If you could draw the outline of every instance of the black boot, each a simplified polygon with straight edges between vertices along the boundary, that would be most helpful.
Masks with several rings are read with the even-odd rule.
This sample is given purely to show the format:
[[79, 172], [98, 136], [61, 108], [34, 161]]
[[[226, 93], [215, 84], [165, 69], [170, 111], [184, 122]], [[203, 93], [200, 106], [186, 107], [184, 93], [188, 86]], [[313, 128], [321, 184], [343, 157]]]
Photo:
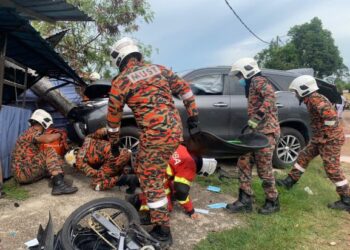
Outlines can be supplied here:
[[258, 213], [267, 215], [272, 213], [277, 212], [280, 210], [279, 198], [278, 197], [274, 200], [270, 200], [266, 199], [265, 202], [264, 206], [258, 210]]
[[350, 212], [350, 196], [340, 196], [341, 199], [333, 203], [329, 204], [328, 203], [328, 208], [340, 210], [344, 210]]
[[225, 207], [232, 213], [237, 213], [252, 212], [252, 197], [244, 192], [242, 189], [239, 189], [239, 199], [232, 204], [229, 204]]
[[293, 180], [289, 175], [284, 179], [278, 179], [276, 180], [276, 184], [279, 186], [281, 186], [287, 189], [291, 189], [292, 188], [294, 184], [296, 184], [297, 181]]
[[64, 181], [64, 177], [62, 173], [54, 176], [53, 176], [52, 180], [53, 182], [52, 195], [56, 195], [69, 194], [74, 193], [78, 191], [78, 188], [67, 185]]
[[162, 249], [165, 249], [171, 246], [172, 244], [172, 235], [169, 226], [157, 225], [155, 225], [153, 229], [150, 231], [150, 235], [154, 238], [160, 242]]

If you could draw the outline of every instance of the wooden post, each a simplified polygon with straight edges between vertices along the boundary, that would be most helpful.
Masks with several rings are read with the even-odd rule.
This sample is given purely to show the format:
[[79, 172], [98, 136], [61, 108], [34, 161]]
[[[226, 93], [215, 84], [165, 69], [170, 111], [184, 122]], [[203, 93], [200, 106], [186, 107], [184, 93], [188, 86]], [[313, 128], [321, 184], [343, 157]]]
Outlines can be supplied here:
[[7, 38], [7, 33], [0, 33], [0, 110], [2, 105], [3, 91], [4, 81], [5, 63], [6, 50]]

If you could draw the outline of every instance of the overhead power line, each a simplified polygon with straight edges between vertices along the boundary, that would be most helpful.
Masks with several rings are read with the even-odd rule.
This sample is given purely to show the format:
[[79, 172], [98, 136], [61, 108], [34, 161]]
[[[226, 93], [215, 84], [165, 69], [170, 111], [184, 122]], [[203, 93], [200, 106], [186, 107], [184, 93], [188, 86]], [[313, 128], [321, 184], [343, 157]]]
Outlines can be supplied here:
[[232, 11], [233, 13], [246, 29], [254, 36], [259, 40], [264, 43], [269, 44], [270, 44], [270, 43], [262, 39], [251, 30], [243, 21], [240, 17], [231, 6], [228, 2], [227, 0], [225, 0], [225, 1], [228, 6]]

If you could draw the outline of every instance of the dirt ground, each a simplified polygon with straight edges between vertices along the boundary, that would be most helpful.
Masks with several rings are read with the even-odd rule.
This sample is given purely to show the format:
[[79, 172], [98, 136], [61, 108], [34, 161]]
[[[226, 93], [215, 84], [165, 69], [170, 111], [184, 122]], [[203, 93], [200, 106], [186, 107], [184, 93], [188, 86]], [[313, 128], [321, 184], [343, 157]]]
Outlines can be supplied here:
[[[48, 186], [48, 180], [43, 180], [24, 187], [30, 194], [30, 198], [24, 201], [19, 202], [6, 199], [0, 199], [0, 250], [25, 249], [24, 242], [35, 238], [39, 224], [46, 225], [50, 211], [53, 219], [55, 233], [61, 228], [65, 220], [76, 208], [89, 201], [97, 198], [108, 197], [115, 197], [124, 198], [125, 192], [117, 188], [109, 191], [99, 192], [93, 191], [89, 186], [89, 180], [81, 174], [70, 171], [67, 175], [70, 179], [74, 179], [74, 184], [80, 189], [76, 194], [63, 196], [51, 196], [51, 190]], [[231, 228], [240, 224], [236, 216], [228, 214], [221, 209], [212, 209], [208, 215], [202, 215], [198, 221], [193, 221], [184, 214], [179, 207], [175, 207], [175, 211], [171, 215], [171, 222], [174, 241], [174, 245], [171, 249], [191, 249], [197, 242], [206, 237], [207, 233], [219, 231]], [[195, 183], [191, 191], [195, 208], [207, 209], [207, 204], [219, 202], [231, 202], [234, 198], [228, 195], [213, 193], [207, 191]], [[18, 207], [14, 206], [16, 202], [20, 205]]]
[[[123, 191], [116, 188], [110, 191], [100, 192], [93, 191], [89, 186], [89, 179], [71, 170], [66, 174], [69, 178], [74, 180], [74, 184], [79, 187], [79, 191], [73, 195], [61, 196], [55, 197], [50, 194], [51, 190], [48, 186], [48, 181], [44, 180], [24, 187], [29, 191], [30, 198], [24, 201], [19, 202], [6, 199], [0, 199], [0, 250], [25, 249], [24, 242], [29, 240], [35, 238], [39, 224], [46, 225], [50, 211], [54, 224], [54, 228], [56, 232], [60, 229], [66, 219], [76, 208], [89, 201], [97, 198], [108, 197], [118, 197], [123, 199], [125, 195]], [[181, 212], [180, 208], [176, 208], [171, 217], [171, 221], [174, 240], [174, 244], [172, 249], [191, 249], [210, 232], [222, 231], [242, 224], [242, 222], [234, 215], [229, 214], [221, 209], [211, 210], [208, 215], [201, 215], [200, 220], [196, 221], [191, 220]], [[207, 209], [207, 205], [211, 203], [222, 202], [231, 202], [234, 198], [228, 195], [213, 193], [207, 191], [195, 183], [191, 191], [194, 203], [196, 208]], [[346, 142], [342, 151], [342, 159], [343, 167], [349, 179], [350, 177], [350, 111], [345, 111], [343, 122], [345, 128]], [[344, 230], [350, 230], [346, 224]], [[20, 206], [14, 206], [16, 202]]]

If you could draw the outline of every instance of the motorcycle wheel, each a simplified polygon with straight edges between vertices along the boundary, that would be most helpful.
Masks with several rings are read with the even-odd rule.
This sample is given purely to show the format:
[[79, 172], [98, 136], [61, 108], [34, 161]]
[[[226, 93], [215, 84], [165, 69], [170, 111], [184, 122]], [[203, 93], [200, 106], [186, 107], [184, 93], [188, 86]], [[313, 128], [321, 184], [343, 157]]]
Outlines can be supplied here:
[[[66, 220], [59, 235], [60, 244], [62, 250], [91, 249], [100, 250], [111, 249], [111, 246], [107, 244], [104, 240], [91, 229], [91, 214], [97, 211], [106, 215], [110, 216], [113, 220], [120, 228], [124, 229], [128, 228], [131, 224], [140, 224], [140, 222], [138, 214], [134, 207], [126, 201], [115, 198], [102, 198], [93, 200], [81, 206], [72, 213]], [[109, 241], [117, 246], [116, 240], [108, 234], [106, 229], [101, 226], [96, 224], [95, 229]]]

